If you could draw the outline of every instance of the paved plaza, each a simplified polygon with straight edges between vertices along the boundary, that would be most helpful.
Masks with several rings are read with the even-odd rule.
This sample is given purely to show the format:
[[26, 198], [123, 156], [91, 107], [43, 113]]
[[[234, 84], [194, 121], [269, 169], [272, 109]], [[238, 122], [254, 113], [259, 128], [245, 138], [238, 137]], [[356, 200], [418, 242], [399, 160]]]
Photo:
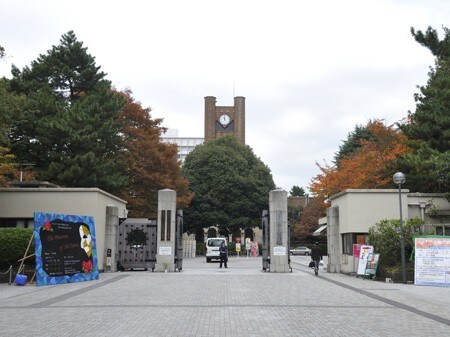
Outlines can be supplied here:
[[230, 257], [228, 269], [219, 269], [219, 263], [208, 263], [201, 257], [184, 259], [182, 272], [160, 273], [145, 271], [102, 273], [98, 281], [53, 286], [37, 287], [33, 285], [19, 286], [0, 284], [0, 336], [164, 336], [321, 336], [450, 336], [450, 288], [418, 286], [371, 281], [339, 274], [320, 273], [318, 278], [308, 266], [309, 257], [295, 256], [291, 260], [292, 273], [275, 273], [263, 272], [261, 258]]

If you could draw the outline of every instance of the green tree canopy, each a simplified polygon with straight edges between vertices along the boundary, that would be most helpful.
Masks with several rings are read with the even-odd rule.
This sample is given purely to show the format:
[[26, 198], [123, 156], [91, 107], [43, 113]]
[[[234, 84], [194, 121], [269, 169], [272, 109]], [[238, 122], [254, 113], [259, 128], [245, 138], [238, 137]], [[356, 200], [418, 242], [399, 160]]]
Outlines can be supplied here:
[[444, 36], [442, 40], [439, 39], [438, 32], [429, 26], [426, 32], [416, 31], [412, 27], [411, 32], [417, 42], [429, 49], [435, 57], [435, 67], [430, 70], [427, 85], [419, 88], [420, 92], [415, 94], [416, 106], [416, 111], [409, 116], [409, 122], [398, 125], [404, 133], [411, 141], [411, 145], [415, 151], [411, 154], [405, 155], [398, 163], [399, 169], [407, 175], [406, 187], [413, 191], [428, 192], [450, 192], [449, 177], [449, 171], [442, 168], [441, 161], [448, 157], [450, 149], [450, 30], [444, 27]]
[[121, 126], [118, 122], [118, 113], [125, 103], [124, 99], [112, 90], [110, 82], [105, 79], [105, 75], [95, 63], [95, 58], [88, 53], [82, 42], [78, 41], [74, 33], [71, 31], [63, 35], [58, 46], [54, 46], [31, 63], [31, 67], [26, 67], [21, 71], [13, 65], [11, 87], [16, 93], [26, 94], [30, 102], [28, 107], [23, 113], [23, 118], [17, 120], [13, 127], [11, 135], [11, 149], [18, 158], [34, 163], [38, 174], [38, 179], [51, 181], [63, 186], [82, 187], [98, 187], [113, 193], [125, 185], [126, 179], [121, 173], [121, 169], [115, 158], [122, 148], [121, 138], [119, 133]]
[[233, 232], [239, 228], [253, 227], [260, 225], [261, 211], [268, 208], [269, 192], [276, 188], [270, 170], [253, 152], [249, 146], [239, 144], [233, 137], [221, 137], [198, 146], [186, 157], [182, 171], [184, 176], [189, 182], [190, 190], [195, 194], [189, 208], [185, 210], [185, 229], [189, 232], [201, 231], [205, 227], [218, 225], [222, 232]]
[[304, 191], [303, 187], [296, 186], [294, 185], [291, 189], [289, 193], [291, 197], [298, 197], [303, 196], [305, 195], [305, 191]]

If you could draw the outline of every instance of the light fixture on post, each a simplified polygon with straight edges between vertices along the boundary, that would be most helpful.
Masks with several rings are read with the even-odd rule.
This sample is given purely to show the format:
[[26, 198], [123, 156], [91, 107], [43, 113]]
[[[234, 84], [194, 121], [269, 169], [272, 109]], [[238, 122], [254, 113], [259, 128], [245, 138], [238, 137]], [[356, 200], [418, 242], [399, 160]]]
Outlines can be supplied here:
[[406, 177], [402, 172], [398, 172], [394, 174], [393, 179], [394, 183], [396, 183], [399, 187], [399, 198], [400, 220], [401, 242], [401, 254], [402, 274], [402, 278], [403, 284], [406, 284], [406, 279], [405, 246], [405, 242], [404, 231], [402, 215], [401, 189], [401, 185], [406, 181]]

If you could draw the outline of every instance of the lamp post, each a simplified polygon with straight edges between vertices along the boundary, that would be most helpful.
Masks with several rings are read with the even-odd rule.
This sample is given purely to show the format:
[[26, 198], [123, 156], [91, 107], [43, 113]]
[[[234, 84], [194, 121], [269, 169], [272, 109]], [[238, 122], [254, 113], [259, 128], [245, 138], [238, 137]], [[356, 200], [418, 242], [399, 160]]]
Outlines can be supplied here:
[[401, 254], [402, 274], [402, 278], [403, 284], [406, 284], [406, 276], [405, 255], [405, 241], [403, 224], [402, 213], [401, 191], [401, 185], [405, 182], [406, 178], [406, 177], [402, 172], [398, 172], [394, 174], [393, 179], [394, 183], [398, 184], [399, 188], [399, 198], [400, 220], [401, 242]]

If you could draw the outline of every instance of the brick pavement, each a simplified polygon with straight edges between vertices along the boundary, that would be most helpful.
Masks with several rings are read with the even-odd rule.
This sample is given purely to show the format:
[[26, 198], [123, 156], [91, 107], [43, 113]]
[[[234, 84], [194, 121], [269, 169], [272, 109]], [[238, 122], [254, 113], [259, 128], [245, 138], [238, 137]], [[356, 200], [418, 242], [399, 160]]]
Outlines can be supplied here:
[[319, 277], [314, 276], [312, 270], [306, 267], [309, 257], [295, 256], [292, 260], [293, 273], [283, 274], [261, 272], [261, 258], [230, 258], [229, 269], [218, 269], [218, 263], [206, 263], [204, 258], [184, 259], [183, 272], [169, 273], [155, 273], [143, 271], [101, 274], [99, 281], [45, 287], [0, 285], [0, 336], [166, 336], [362, 336], [439, 336], [450, 335], [450, 288], [428, 287], [377, 282], [336, 274], [320, 273]]

